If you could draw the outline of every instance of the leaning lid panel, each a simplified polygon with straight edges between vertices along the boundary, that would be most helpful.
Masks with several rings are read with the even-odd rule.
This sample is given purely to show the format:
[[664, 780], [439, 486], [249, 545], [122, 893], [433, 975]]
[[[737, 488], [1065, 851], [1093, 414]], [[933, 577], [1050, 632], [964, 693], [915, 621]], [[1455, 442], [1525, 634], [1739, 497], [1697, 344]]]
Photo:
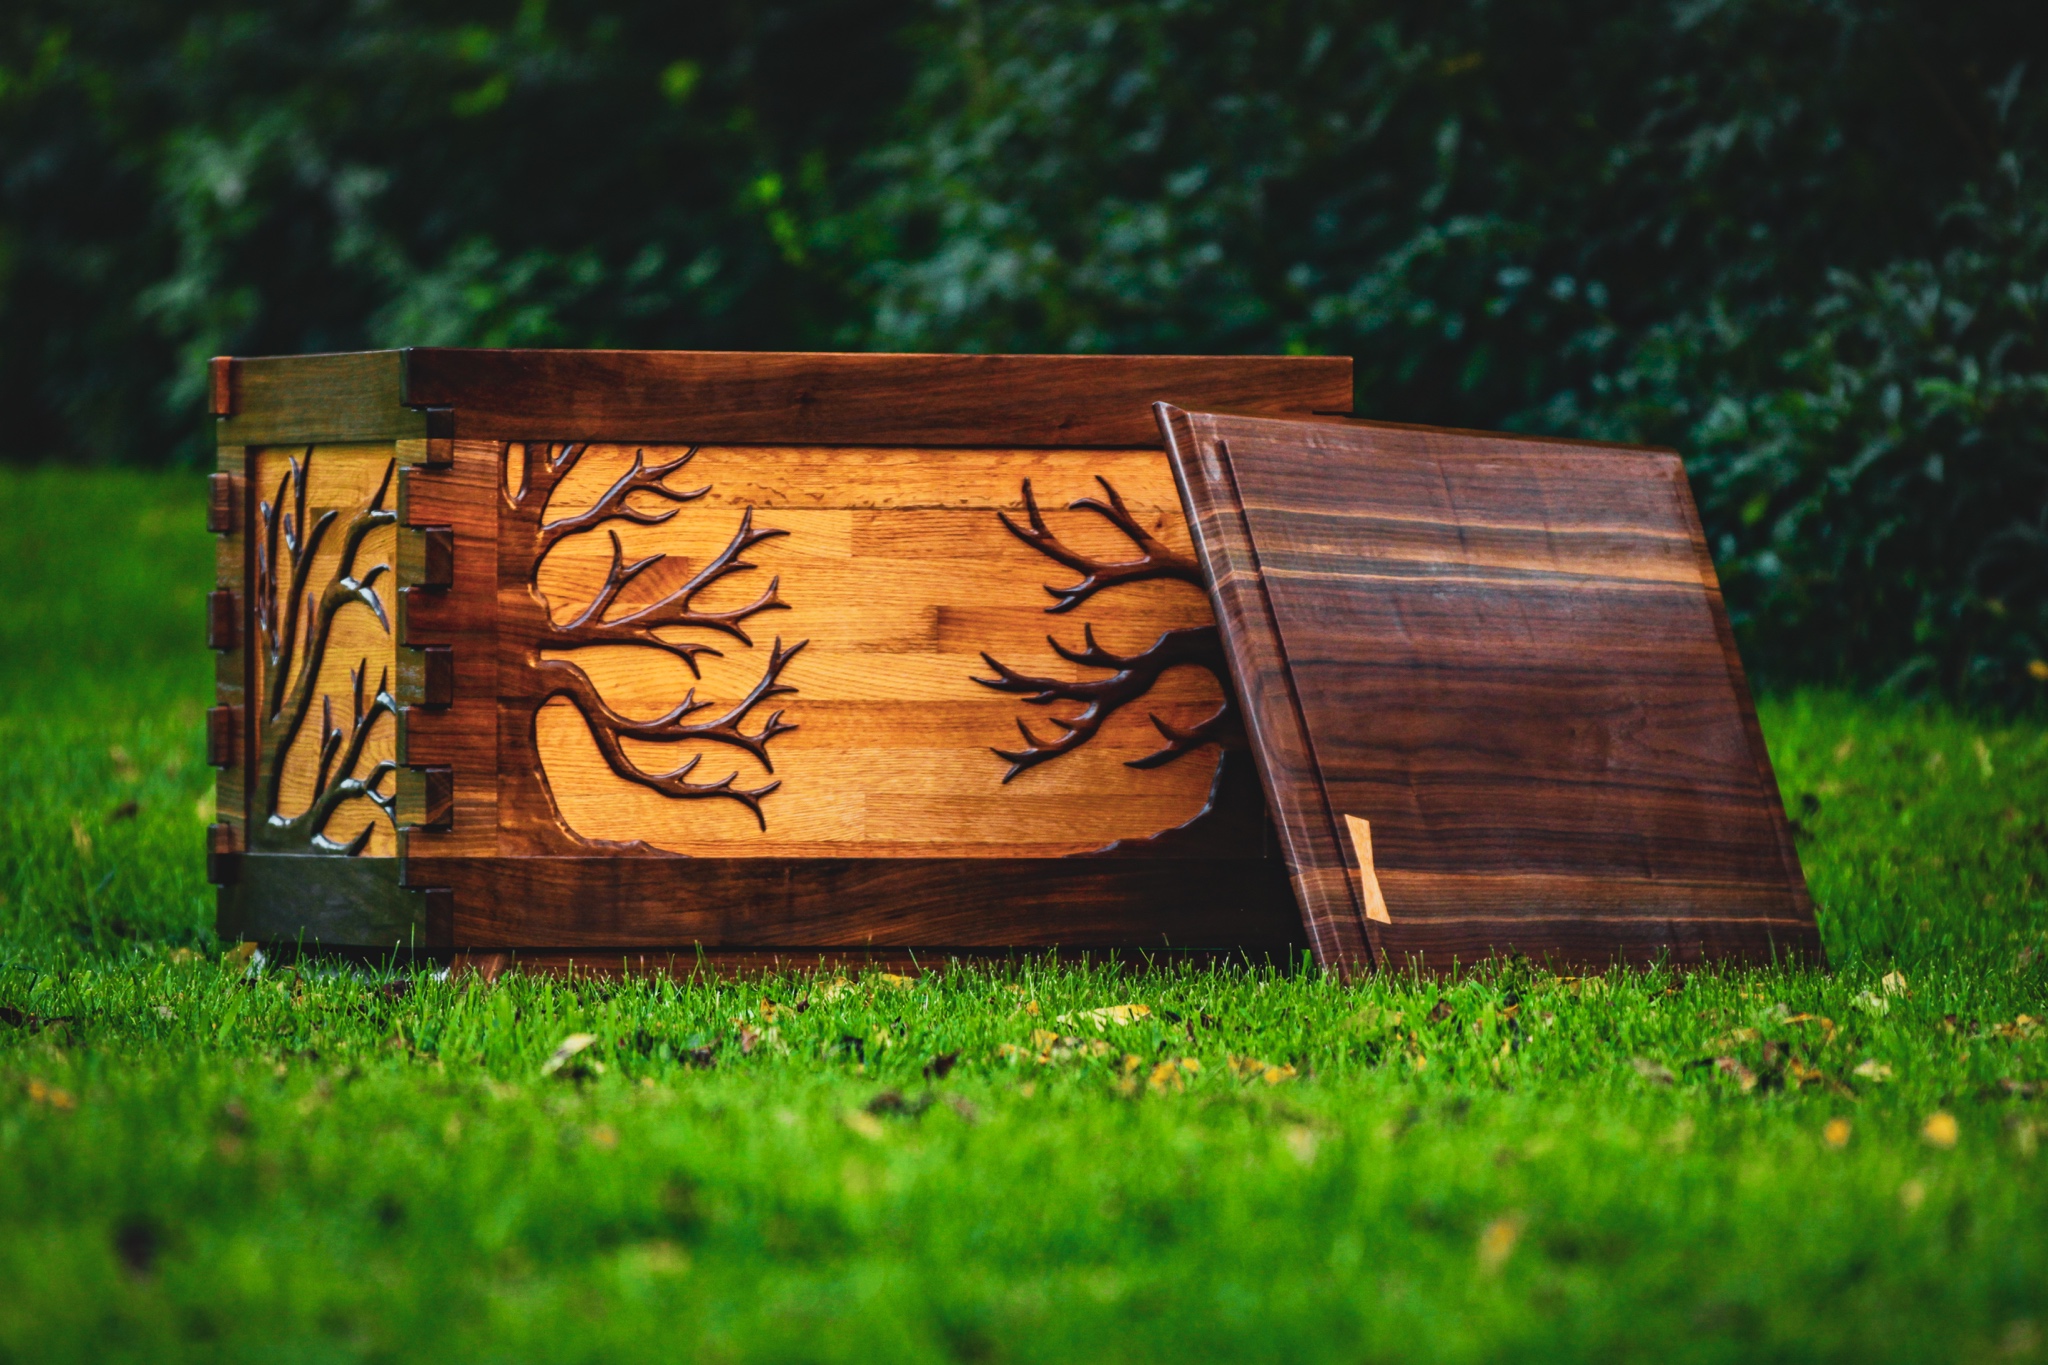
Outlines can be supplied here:
[[1670, 452], [1373, 424], [1287, 421], [1186, 412], [1161, 405], [1160, 417], [1205, 565], [1270, 803], [1282, 832], [1311, 937], [1326, 962], [1353, 961], [1364, 942], [1383, 963], [1444, 967], [1501, 951], [1570, 963], [1819, 954], [1812, 912], [1681, 463]]

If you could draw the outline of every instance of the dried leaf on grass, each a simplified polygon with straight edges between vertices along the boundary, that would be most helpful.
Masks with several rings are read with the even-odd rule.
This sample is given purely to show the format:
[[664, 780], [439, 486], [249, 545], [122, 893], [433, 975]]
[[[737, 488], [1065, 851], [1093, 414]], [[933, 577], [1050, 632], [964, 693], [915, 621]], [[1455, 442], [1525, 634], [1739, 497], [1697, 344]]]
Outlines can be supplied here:
[[1734, 1079], [1743, 1093], [1751, 1093], [1758, 1085], [1758, 1076], [1737, 1058], [1725, 1055], [1712, 1059], [1715, 1070]]
[[1631, 1065], [1640, 1077], [1654, 1084], [1665, 1086], [1674, 1085], [1677, 1076], [1667, 1065], [1639, 1056], [1630, 1058]]
[[1959, 1125], [1952, 1115], [1944, 1111], [1936, 1111], [1925, 1120], [1921, 1130], [1922, 1139], [1932, 1146], [1945, 1150], [1955, 1147], [1959, 1137]]
[[69, 1111], [76, 1108], [76, 1099], [68, 1090], [45, 1083], [39, 1079], [31, 1078], [28, 1082], [28, 1097], [32, 1103], [47, 1105], [54, 1110]]
[[1055, 1022], [1069, 1024], [1080, 1022], [1091, 1023], [1101, 1026], [1128, 1024], [1151, 1015], [1151, 1010], [1143, 1004], [1130, 1003], [1059, 1015]]
[[1184, 1089], [1184, 1075], [1199, 1073], [1200, 1062], [1192, 1057], [1160, 1061], [1154, 1066], [1147, 1080], [1148, 1089], [1156, 1093], [1168, 1090], [1179, 1092]]
[[1839, 1150], [1847, 1145], [1852, 1134], [1852, 1126], [1849, 1120], [1838, 1116], [1828, 1120], [1822, 1131], [1823, 1141], [1831, 1148]]
[[1256, 1057], [1242, 1056], [1227, 1056], [1227, 1065], [1234, 1076], [1241, 1081], [1259, 1080], [1268, 1085], [1276, 1085], [1294, 1078], [1297, 1074], [1295, 1066], [1269, 1063]]
[[51, 1029], [69, 1025], [75, 1022], [75, 1016], [67, 1015], [47, 1017], [25, 1012], [10, 1006], [0, 1006], [0, 1022], [15, 1028], [24, 1028], [31, 1034], [39, 1033], [46, 1029]]
[[[579, 1054], [598, 1040], [595, 1034], [575, 1033], [567, 1036], [542, 1065], [540, 1073], [543, 1077], [554, 1075]], [[591, 1062], [592, 1068], [601, 1073], [602, 1063]]]
[[1519, 1239], [1524, 1220], [1520, 1213], [1511, 1213], [1495, 1218], [1482, 1230], [1477, 1243], [1477, 1257], [1482, 1274], [1496, 1274], [1510, 1257]]
[[1882, 1083], [1890, 1080], [1894, 1074], [1891, 1065], [1872, 1059], [1867, 1059], [1852, 1069], [1852, 1074], [1862, 1079], [1876, 1083]]
[[1060, 1063], [1079, 1057], [1107, 1057], [1117, 1051], [1104, 1039], [1085, 1039], [1072, 1035], [1060, 1035], [1045, 1029], [1033, 1029], [1028, 1047], [1005, 1043], [998, 1046], [998, 1056], [1006, 1058], [1030, 1058], [1041, 1065]]

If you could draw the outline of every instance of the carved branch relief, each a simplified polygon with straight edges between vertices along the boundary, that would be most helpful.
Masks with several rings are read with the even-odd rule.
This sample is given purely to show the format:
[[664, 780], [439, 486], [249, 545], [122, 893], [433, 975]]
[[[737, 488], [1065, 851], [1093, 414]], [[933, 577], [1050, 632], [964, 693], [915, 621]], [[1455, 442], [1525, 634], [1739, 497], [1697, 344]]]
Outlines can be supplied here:
[[[759, 679], [739, 701], [713, 716], [714, 703], [697, 700], [694, 685], [665, 713], [651, 720], [633, 720], [607, 703], [586, 669], [569, 654], [596, 646], [625, 645], [660, 651], [680, 661], [700, 680], [702, 656], [723, 657], [723, 651], [708, 641], [672, 638], [661, 631], [696, 628], [754, 647], [747, 623], [763, 613], [784, 608], [777, 576], [750, 603], [722, 610], [701, 606], [697, 600], [716, 584], [759, 568], [744, 557], [754, 547], [787, 531], [755, 527], [752, 507], [743, 510], [729, 543], [684, 582], [643, 605], [620, 607], [628, 588], [670, 560], [663, 552], [628, 560], [615, 523], [660, 527], [710, 491], [710, 486], [682, 492], [664, 482], [695, 459], [696, 446], [665, 462], [650, 465], [639, 450], [626, 470], [585, 508], [547, 520], [548, 499], [586, 454], [587, 445], [531, 443], [525, 448], [525, 475], [505, 482], [511, 505], [540, 509], [528, 578], [545, 620], [530, 645], [529, 665], [539, 677], [530, 725], [537, 724], [540, 710], [560, 698], [579, 713], [607, 766], [618, 777], [672, 799], [724, 799], [745, 806], [765, 832], [764, 799], [781, 785], [780, 779], [743, 787], [738, 769], [715, 781], [692, 781], [704, 755], [695, 753], [669, 769], [651, 772], [634, 759], [627, 742], [666, 745], [699, 740], [742, 750], [772, 773], [771, 741], [795, 728], [777, 708], [749, 729], [761, 704], [796, 689], [781, 680], [784, 669], [808, 642], [786, 646], [776, 636]], [[558, 621], [538, 587], [543, 563], [551, 551], [570, 538], [600, 532], [609, 540], [609, 563], [595, 592]]]
[[[384, 757], [365, 757], [381, 720], [396, 718], [388, 661], [381, 668], [374, 693], [364, 695], [372, 660], [366, 647], [350, 668], [350, 719], [336, 723], [333, 694], [322, 690], [323, 665], [343, 633], [361, 645], [362, 630], [345, 611], [357, 607], [387, 642], [392, 626], [377, 585], [391, 570], [391, 535], [379, 537], [381, 562], [360, 565], [373, 534], [396, 525], [396, 511], [389, 504], [396, 462], [386, 456], [374, 488], [350, 511], [308, 505], [316, 450], [289, 457], [272, 495], [259, 501], [252, 603], [263, 682], [257, 728], [262, 773], [251, 847], [265, 851], [361, 855], [370, 844], [378, 826], [376, 816], [344, 838], [329, 835], [328, 826], [351, 800], [364, 799], [395, 829], [395, 763]], [[316, 695], [322, 708], [311, 781], [303, 810], [286, 815], [288, 775]], [[323, 548], [332, 542], [338, 552], [324, 581], [320, 580]]]
[[[1016, 723], [1025, 743], [1023, 748], [992, 750], [1011, 765], [1002, 779], [1006, 784], [1026, 770], [1072, 752], [1092, 740], [1112, 714], [1147, 695], [1168, 669], [1191, 664], [1209, 670], [1223, 692], [1218, 710], [1190, 727], [1178, 727], [1153, 713], [1147, 717], [1166, 743], [1154, 753], [1129, 761], [1126, 766], [1142, 769], [1158, 767], [1212, 742], [1235, 749], [1245, 742], [1218, 629], [1213, 623], [1167, 630], [1142, 651], [1123, 656], [1098, 645], [1092, 624], [1084, 624], [1082, 649], [1071, 649], [1049, 633], [1047, 643], [1060, 658], [1082, 667], [1110, 670], [1107, 677], [1073, 680], [1025, 674], [984, 652], [981, 657], [998, 676], [973, 680], [998, 691], [1018, 695], [1030, 704], [1077, 703], [1083, 708], [1075, 715], [1046, 717], [1062, 733], [1043, 740], [1021, 718]], [[1091, 497], [1071, 502], [1069, 511], [1090, 511], [1104, 518], [1135, 546], [1136, 558], [1110, 561], [1074, 550], [1047, 527], [1027, 478], [1022, 485], [1028, 525], [1020, 526], [1006, 513], [997, 514], [1010, 533], [1051, 559], [1083, 576], [1078, 582], [1063, 587], [1046, 585], [1046, 592], [1057, 600], [1046, 612], [1067, 613], [1107, 588], [1152, 579], [1170, 579], [1202, 587], [1201, 571], [1194, 559], [1163, 544], [1134, 519], [1109, 479], [1097, 477], [1108, 502]]]
[[[1170, 469], [1158, 451], [565, 444], [512, 444], [492, 478], [498, 510], [500, 849], [508, 854], [809, 858], [1065, 857], [1148, 838], [1197, 818], [1217, 786], [1215, 741], [1234, 736], [1234, 712], [1219, 706], [1217, 635], [1178, 521]], [[1062, 761], [1002, 786], [987, 749], [1031, 704], [1050, 705], [1059, 722], [1004, 748], [1015, 770]], [[1257, 813], [1220, 833], [1205, 825], [1203, 857], [1258, 856]], [[1047, 604], [1089, 619], [1040, 659]], [[1047, 559], [1065, 569], [1049, 599], [1039, 589]]]

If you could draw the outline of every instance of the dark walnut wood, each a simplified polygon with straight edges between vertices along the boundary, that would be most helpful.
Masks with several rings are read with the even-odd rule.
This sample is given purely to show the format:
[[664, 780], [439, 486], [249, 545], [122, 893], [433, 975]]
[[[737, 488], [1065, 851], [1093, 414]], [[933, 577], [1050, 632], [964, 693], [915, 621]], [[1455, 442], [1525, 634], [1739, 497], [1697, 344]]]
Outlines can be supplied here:
[[239, 530], [244, 497], [240, 476], [233, 472], [217, 471], [209, 476], [209, 494], [206, 518], [208, 531], [216, 535], [232, 535]]
[[206, 843], [209, 880], [224, 888], [216, 898], [216, 928], [226, 939], [240, 937], [231, 884], [235, 858], [247, 845], [248, 802], [253, 764], [253, 717], [245, 702], [249, 693], [252, 656], [239, 615], [245, 603], [251, 545], [247, 531], [251, 488], [244, 475], [247, 453], [240, 445], [222, 444], [218, 451], [218, 468], [210, 482], [208, 525], [215, 535], [216, 586], [235, 604], [238, 647], [215, 653], [215, 704], [208, 712], [207, 741], [209, 762], [215, 766], [215, 821], [209, 828]]
[[1083, 446], [1152, 445], [1156, 439], [1147, 405], [1160, 400], [1279, 416], [1350, 410], [1351, 361], [1340, 357], [1008, 356], [595, 351], [417, 349], [332, 355], [216, 359], [211, 388], [223, 444], [397, 440], [423, 442], [416, 464], [443, 466], [451, 439], [717, 443]]
[[405, 354], [405, 403], [451, 408], [461, 439], [906, 444], [1001, 444], [1015, 446], [1151, 445], [1156, 440], [1146, 405], [1156, 400], [1189, 402], [1195, 393], [1206, 406], [1278, 415], [1350, 410], [1351, 363], [1345, 358], [921, 355], [593, 351], [500, 351], [421, 348]]
[[1181, 859], [766, 859], [591, 856], [507, 857], [468, 860], [408, 859], [407, 884], [452, 889], [454, 942], [461, 947], [634, 948], [680, 945], [799, 949], [1015, 948], [1294, 951], [1302, 946], [1300, 925], [1278, 862]]
[[1325, 962], [1419, 964], [1434, 970], [1508, 951], [1561, 963], [1819, 956], [1814, 917], [1680, 460], [1668, 452], [1356, 423], [1285, 422], [1162, 409], [1159, 416], [1205, 564], [1271, 808], [1276, 814], [1311, 936]]

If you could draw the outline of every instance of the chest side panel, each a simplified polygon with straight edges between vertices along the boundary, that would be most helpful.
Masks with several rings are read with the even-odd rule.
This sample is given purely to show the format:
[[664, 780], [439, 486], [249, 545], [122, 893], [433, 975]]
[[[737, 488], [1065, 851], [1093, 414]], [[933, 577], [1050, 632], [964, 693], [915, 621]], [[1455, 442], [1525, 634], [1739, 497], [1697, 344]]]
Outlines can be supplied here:
[[[540, 791], [506, 803], [506, 853], [632, 848], [721, 858], [1059, 857], [1159, 834], [1191, 821], [1208, 805], [1220, 749], [1235, 733], [1223, 692], [1221, 652], [1165, 456], [1156, 450], [508, 444], [500, 540], [501, 738], [510, 753], [530, 743]], [[1261, 823], [1240, 819], [1217, 830], [1201, 857], [1262, 857]]]

